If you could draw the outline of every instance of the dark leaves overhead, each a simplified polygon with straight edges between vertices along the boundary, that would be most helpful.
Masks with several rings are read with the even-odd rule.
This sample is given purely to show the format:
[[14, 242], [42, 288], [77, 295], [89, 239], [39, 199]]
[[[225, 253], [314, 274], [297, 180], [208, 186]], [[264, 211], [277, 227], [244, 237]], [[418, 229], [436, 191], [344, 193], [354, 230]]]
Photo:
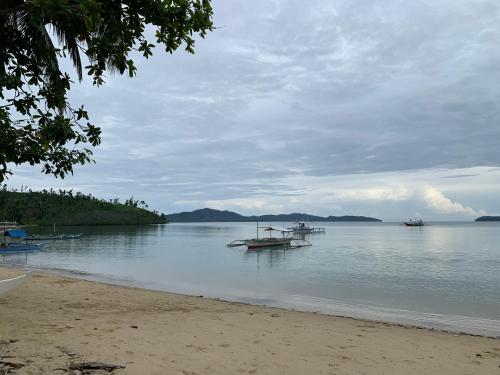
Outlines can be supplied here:
[[[69, 58], [74, 66], [79, 80], [83, 79], [85, 69], [95, 85], [103, 85], [105, 72], [127, 74], [132, 77], [136, 71], [135, 63], [128, 55], [135, 49], [148, 59], [156, 45], [162, 46], [166, 52], [172, 53], [182, 46], [187, 52], [194, 53], [195, 35], [203, 37], [213, 28], [210, 0], [27, 0], [4, 0], [0, 9], [0, 22], [2, 29], [0, 38], [0, 183], [9, 173], [8, 164], [42, 164], [45, 173], [62, 177], [73, 171], [73, 165], [90, 162], [92, 153], [88, 146], [97, 146], [100, 142], [100, 128], [88, 122], [87, 112], [82, 107], [74, 108], [68, 103], [67, 92], [73, 83], [67, 73], [60, 71], [58, 59]], [[146, 24], [156, 29], [154, 41], [147, 41], [145, 34]]]

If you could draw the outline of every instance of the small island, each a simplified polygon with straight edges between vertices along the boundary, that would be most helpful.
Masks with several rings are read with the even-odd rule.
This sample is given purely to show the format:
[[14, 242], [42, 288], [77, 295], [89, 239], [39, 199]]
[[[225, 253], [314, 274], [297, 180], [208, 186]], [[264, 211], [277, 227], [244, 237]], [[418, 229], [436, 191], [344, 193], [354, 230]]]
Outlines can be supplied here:
[[303, 213], [280, 214], [274, 215], [244, 216], [234, 212], [225, 210], [224, 211], [208, 208], [205, 208], [187, 212], [168, 214], [168, 220], [172, 223], [195, 222], [285, 222], [304, 221], [327, 222], [381, 222], [380, 219], [362, 216], [330, 216], [324, 217]]
[[474, 221], [479, 222], [487, 222], [500, 221], [500, 216], [481, 216]]

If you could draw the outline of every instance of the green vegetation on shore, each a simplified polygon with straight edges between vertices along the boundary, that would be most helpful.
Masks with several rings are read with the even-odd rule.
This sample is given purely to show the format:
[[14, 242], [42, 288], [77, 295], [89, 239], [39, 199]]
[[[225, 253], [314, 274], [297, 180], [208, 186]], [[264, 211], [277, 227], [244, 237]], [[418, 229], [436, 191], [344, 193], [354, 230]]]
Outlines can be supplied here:
[[159, 224], [167, 222], [166, 216], [155, 211], [149, 211], [145, 202], [136, 200], [132, 197], [123, 204], [117, 199], [112, 199], [108, 201], [78, 192], [62, 190], [55, 191], [51, 189], [50, 191], [45, 190], [38, 192], [29, 191], [25, 192], [11, 191], [4, 185], [0, 192], [0, 221], [15, 221], [22, 224], [47, 225], [125, 225]]
[[204, 208], [190, 212], [184, 212], [173, 214], [169, 214], [168, 218], [170, 222], [254, 222], [258, 221], [263, 222], [284, 222], [305, 221], [328, 222], [380, 222], [381, 220], [374, 218], [362, 216], [332, 216], [324, 217], [302, 213], [298, 213], [274, 215], [248, 216], [244, 216], [234, 212], [228, 211], [222, 211], [208, 208]]

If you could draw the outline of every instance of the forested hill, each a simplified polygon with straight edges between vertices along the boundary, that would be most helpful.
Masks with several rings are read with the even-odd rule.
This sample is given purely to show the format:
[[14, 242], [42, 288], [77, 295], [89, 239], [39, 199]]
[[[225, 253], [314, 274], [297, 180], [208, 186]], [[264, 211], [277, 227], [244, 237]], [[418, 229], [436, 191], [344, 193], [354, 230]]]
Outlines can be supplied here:
[[190, 212], [184, 212], [167, 215], [170, 222], [257, 222], [283, 222], [306, 221], [329, 222], [380, 222], [381, 220], [374, 218], [362, 216], [333, 216], [323, 217], [302, 213], [298, 213], [274, 215], [248, 216], [244, 216], [234, 212], [228, 211], [222, 211], [208, 208], [204, 208]]
[[131, 198], [122, 205], [117, 198], [106, 202], [89, 195], [60, 190], [61, 191], [23, 192], [9, 191], [4, 188], [0, 192], [0, 221], [16, 221], [21, 224], [55, 225], [119, 225], [126, 224], [133, 225], [166, 223], [165, 215], [147, 210], [147, 205], [143, 202], [137, 201]]

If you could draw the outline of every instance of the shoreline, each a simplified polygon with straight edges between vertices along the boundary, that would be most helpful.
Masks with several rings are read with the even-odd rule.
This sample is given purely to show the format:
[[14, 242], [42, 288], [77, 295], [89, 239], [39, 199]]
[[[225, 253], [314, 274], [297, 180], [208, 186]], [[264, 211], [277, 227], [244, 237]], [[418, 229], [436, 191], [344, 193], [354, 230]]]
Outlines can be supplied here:
[[[125, 369], [114, 370], [116, 374], [142, 373], [146, 374], [167, 373], [191, 374], [214, 373], [228, 374], [241, 373], [289, 374], [310, 373], [354, 373], [366, 371], [372, 374], [383, 373], [494, 373], [500, 367], [500, 340], [491, 338], [383, 322], [343, 317], [199, 297], [85, 280], [35, 271], [30, 282], [0, 297], [0, 357], [11, 363], [23, 364], [12, 373], [58, 373], [56, 368], [67, 369], [70, 364], [87, 360], [126, 365]], [[0, 279], [23, 273], [20, 268], [1, 266]]]
[[[484, 327], [466, 330], [462, 327], [454, 326], [451, 321], [437, 323], [430, 321], [420, 324], [414, 321], [423, 320], [426, 316], [435, 317], [461, 320], [465, 319], [475, 322], [492, 322], [498, 325], [499, 321], [491, 319], [433, 313], [429, 313], [379, 306], [366, 305], [358, 303], [356, 304], [338, 300], [325, 300], [320, 298], [305, 296], [283, 295], [289, 297], [296, 297], [303, 298], [303, 304], [288, 303], [283, 300], [273, 298], [243, 297], [227, 294], [225, 296], [212, 294], [200, 291], [196, 292], [192, 290], [175, 290], [159, 288], [155, 288], [153, 284], [139, 284], [133, 279], [121, 278], [82, 271], [57, 268], [0, 264], [0, 270], [4, 268], [16, 270], [22, 270], [47, 274], [60, 277], [73, 278], [80, 280], [99, 283], [106, 285], [130, 288], [140, 290], [151, 291], [188, 297], [203, 297], [211, 300], [230, 303], [239, 303], [244, 305], [280, 309], [278, 310], [301, 312], [357, 320], [365, 322], [420, 329], [453, 334], [458, 334], [495, 339], [500, 339], [500, 328], [496, 327], [491, 331], [486, 332]], [[388, 316], [380, 315], [376, 317], [378, 308], [385, 310], [386, 314], [401, 312], [414, 314], [413, 320], [403, 315], [391, 320]], [[308, 306], [305, 302], [314, 300], [327, 301], [337, 305], [337, 309], [328, 309], [328, 305], [318, 305]], [[345, 313], [340, 313], [343, 305], [349, 306]], [[362, 306], [356, 311], [352, 306]]]

